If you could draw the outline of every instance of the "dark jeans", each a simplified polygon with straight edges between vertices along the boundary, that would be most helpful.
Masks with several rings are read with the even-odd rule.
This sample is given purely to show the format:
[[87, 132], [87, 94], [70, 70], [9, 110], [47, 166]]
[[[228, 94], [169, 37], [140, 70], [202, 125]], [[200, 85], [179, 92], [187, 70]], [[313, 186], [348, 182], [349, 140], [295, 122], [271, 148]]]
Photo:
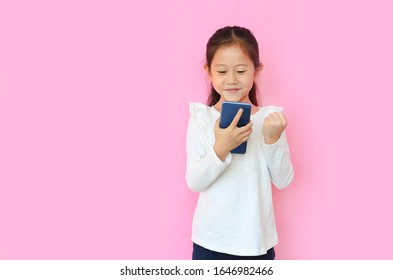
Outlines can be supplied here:
[[217, 252], [207, 249], [197, 244], [193, 243], [193, 250], [192, 259], [195, 260], [274, 260], [275, 256], [275, 253], [274, 248], [269, 249], [266, 254], [257, 256], [240, 256]]

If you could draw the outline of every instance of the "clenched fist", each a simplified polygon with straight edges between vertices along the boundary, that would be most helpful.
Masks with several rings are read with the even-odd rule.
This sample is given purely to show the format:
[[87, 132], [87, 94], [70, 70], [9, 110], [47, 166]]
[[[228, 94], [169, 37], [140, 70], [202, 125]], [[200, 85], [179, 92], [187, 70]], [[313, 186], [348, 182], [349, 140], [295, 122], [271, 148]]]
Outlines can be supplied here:
[[285, 129], [287, 125], [287, 120], [285, 116], [282, 112], [275, 112], [273, 113], [268, 115], [265, 119], [263, 125], [263, 132], [266, 144], [272, 144], [276, 142], [280, 137], [282, 133]]

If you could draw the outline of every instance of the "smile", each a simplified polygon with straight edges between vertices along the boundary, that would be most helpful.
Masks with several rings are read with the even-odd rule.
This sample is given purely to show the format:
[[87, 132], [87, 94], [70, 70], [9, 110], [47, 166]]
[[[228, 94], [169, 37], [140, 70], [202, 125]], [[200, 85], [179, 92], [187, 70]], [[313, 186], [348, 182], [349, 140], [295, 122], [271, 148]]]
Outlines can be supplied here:
[[225, 91], [229, 92], [230, 93], [234, 93], [240, 90], [239, 88], [234, 88], [236, 89], [226, 89]]

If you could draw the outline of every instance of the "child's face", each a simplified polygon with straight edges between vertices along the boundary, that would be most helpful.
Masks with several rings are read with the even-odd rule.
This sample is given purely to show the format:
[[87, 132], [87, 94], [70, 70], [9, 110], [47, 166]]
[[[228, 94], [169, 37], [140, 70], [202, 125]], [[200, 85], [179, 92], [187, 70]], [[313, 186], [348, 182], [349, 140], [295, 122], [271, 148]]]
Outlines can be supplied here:
[[254, 82], [257, 73], [253, 63], [249, 56], [239, 47], [235, 46], [221, 47], [217, 50], [213, 58], [210, 69], [206, 65], [205, 67], [214, 88], [221, 96], [219, 103], [220, 105], [223, 101], [246, 102], [250, 103], [249, 94]]

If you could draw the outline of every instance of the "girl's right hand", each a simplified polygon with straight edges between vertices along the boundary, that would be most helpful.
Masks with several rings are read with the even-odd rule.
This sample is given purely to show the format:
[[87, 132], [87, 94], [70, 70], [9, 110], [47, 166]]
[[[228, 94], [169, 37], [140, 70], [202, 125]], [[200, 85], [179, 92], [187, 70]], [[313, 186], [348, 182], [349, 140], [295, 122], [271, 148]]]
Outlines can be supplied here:
[[243, 112], [243, 109], [239, 109], [237, 113], [231, 123], [228, 127], [224, 129], [219, 126], [220, 119], [217, 119], [214, 129], [215, 139], [215, 143], [213, 147], [218, 157], [223, 161], [224, 161], [230, 151], [237, 147], [242, 143], [247, 141], [252, 131], [252, 124], [251, 120], [246, 126], [241, 127], [237, 127], [237, 125]]

